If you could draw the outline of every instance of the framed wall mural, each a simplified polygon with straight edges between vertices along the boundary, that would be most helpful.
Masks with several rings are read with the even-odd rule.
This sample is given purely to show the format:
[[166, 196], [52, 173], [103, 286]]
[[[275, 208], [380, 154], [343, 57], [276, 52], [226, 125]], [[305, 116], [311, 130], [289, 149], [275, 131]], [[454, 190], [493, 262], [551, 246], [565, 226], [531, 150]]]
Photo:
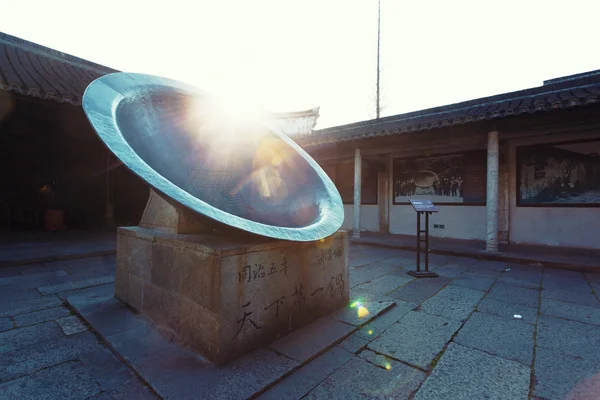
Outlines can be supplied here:
[[474, 153], [456, 154], [425, 158], [405, 159], [394, 159], [394, 204], [408, 204], [409, 198], [417, 198], [430, 200], [437, 204], [465, 204], [472, 205], [485, 203], [485, 152], [472, 152]]
[[521, 206], [572, 207], [600, 207], [600, 138], [593, 141], [585, 141], [517, 147], [517, 205]]

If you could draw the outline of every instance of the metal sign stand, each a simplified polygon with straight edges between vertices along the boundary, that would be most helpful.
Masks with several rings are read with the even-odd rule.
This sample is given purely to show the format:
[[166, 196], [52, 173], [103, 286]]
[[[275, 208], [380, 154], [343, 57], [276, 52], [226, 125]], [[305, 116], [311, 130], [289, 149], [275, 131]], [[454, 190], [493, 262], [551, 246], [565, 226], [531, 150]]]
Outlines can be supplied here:
[[[418, 278], [439, 277], [437, 273], [429, 271], [428, 266], [429, 242], [429, 215], [437, 211], [431, 201], [421, 200], [410, 200], [411, 203], [417, 214], [417, 240], [416, 263], [416, 270], [410, 271], [407, 273]], [[424, 243], [425, 260], [424, 271], [421, 270], [421, 244]], [[421, 229], [421, 214], [424, 214], [425, 218], [425, 229]]]

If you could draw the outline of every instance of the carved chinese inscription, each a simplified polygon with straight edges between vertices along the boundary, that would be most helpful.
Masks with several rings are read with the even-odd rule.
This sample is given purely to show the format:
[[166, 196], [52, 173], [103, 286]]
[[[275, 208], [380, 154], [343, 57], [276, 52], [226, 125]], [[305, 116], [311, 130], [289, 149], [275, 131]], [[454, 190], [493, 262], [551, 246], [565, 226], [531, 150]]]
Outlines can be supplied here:
[[[259, 325], [249, 317], [254, 313], [245, 311], [243, 313], [243, 317], [236, 321], [240, 325], [237, 331], [233, 337], [235, 338], [240, 333], [246, 322], [247, 319], [251, 325], [256, 329], [262, 329], [262, 326]], [[246, 308], [250, 306], [250, 302], [248, 302], [241, 307], [242, 309]]]
[[288, 265], [287, 257], [283, 257], [278, 268], [275, 263], [270, 263], [270, 265], [266, 267], [261, 263], [256, 263], [253, 265], [248, 265], [244, 266], [240, 272], [238, 272], [238, 278], [239, 282], [246, 282], [248, 283], [255, 280], [261, 279], [279, 272], [287, 275]]
[[343, 255], [343, 248], [340, 244], [338, 247], [320, 251], [318, 255], [317, 256], [317, 262], [319, 263], [323, 263], [327, 261], [330, 261], [335, 258], [341, 258]]
[[328, 297], [343, 296], [345, 283], [343, 277], [341, 273], [336, 276], [337, 277], [332, 277], [330, 280], [327, 290]]

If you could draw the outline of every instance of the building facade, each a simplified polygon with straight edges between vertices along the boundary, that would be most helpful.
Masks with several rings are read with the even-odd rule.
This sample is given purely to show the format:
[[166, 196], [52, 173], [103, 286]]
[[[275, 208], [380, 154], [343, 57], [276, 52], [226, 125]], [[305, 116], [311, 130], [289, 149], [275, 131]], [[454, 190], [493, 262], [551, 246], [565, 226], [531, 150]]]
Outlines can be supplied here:
[[345, 204], [344, 228], [352, 230], [355, 237], [366, 231], [414, 235], [416, 229], [414, 211], [407, 201], [412, 198], [433, 200], [439, 211], [431, 217], [430, 236], [485, 241], [486, 251], [495, 252], [502, 243], [518, 243], [593, 249], [600, 249], [600, 71], [585, 73], [546, 81], [540, 87], [399, 115], [314, 131], [309, 135], [297, 136], [296, 141], [318, 161], [336, 184]]

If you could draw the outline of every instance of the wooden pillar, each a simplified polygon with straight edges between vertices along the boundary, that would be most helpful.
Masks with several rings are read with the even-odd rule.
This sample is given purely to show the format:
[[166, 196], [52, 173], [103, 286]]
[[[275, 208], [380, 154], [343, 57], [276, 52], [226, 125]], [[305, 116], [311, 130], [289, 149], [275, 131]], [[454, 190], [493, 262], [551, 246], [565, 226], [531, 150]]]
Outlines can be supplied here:
[[360, 238], [360, 217], [361, 195], [361, 167], [362, 163], [360, 149], [355, 149], [354, 172], [354, 193], [353, 216], [353, 238]]
[[487, 188], [486, 203], [487, 219], [486, 224], [487, 228], [486, 243], [486, 251], [491, 252], [498, 252], [498, 195], [499, 179], [498, 175], [499, 165], [499, 140], [497, 131], [490, 131], [488, 134], [487, 157]]

